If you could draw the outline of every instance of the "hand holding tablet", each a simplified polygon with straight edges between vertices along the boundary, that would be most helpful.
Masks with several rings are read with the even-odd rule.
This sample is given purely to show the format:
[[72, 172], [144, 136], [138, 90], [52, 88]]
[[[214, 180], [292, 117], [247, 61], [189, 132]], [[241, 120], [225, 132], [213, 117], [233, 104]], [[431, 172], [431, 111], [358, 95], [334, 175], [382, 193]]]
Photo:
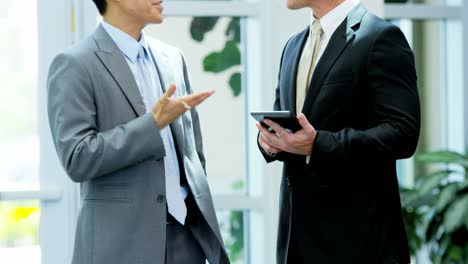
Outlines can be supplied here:
[[278, 124], [284, 128], [294, 133], [302, 128], [297, 119], [290, 111], [253, 111], [252, 110], [251, 115], [253, 117], [264, 126], [268, 128], [270, 128], [263, 121], [263, 120], [268, 119]]

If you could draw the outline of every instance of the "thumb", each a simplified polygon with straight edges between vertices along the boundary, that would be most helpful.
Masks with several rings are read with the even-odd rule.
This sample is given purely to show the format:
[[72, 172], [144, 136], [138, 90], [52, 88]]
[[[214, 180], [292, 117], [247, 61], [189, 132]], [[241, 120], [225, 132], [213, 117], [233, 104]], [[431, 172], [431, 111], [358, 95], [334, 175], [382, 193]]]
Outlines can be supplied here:
[[163, 96], [163, 98], [167, 99], [169, 98], [175, 93], [176, 89], [176, 85], [173, 83], [171, 83], [166, 91]]
[[311, 126], [307, 119], [303, 113], [301, 113], [298, 117], [298, 121], [301, 126], [305, 129], [305, 128], [309, 128]]

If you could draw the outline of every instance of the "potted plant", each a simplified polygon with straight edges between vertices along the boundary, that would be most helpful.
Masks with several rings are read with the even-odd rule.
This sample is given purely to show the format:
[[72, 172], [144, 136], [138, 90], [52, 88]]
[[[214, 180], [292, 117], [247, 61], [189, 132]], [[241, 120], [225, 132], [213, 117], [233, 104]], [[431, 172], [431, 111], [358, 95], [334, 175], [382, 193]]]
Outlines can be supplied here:
[[468, 156], [458, 153], [447, 151], [440, 151], [418, 155], [415, 160], [422, 163], [429, 164], [436, 168], [432, 173], [418, 177], [414, 188], [408, 189], [401, 188], [403, 212], [408, 234], [410, 249], [413, 254], [424, 244], [428, 246], [430, 258], [434, 264], [468, 264], [468, 180], [466, 172], [468, 168]]

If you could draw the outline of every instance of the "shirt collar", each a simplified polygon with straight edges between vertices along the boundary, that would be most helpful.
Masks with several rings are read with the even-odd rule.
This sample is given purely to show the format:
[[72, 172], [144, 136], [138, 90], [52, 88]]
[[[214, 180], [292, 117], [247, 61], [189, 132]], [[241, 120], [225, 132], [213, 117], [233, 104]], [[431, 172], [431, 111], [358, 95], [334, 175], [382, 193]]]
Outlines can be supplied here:
[[132, 63], [136, 63], [137, 58], [141, 45], [145, 50], [145, 54], [148, 58], [148, 45], [142, 30], [141, 34], [140, 41], [136, 41], [136, 40], [126, 33], [104, 21], [101, 22], [103, 27], [110, 36], [117, 46], [121, 51]]
[[[330, 38], [338, 27], [344, 20], [352, 10], [356, 6], [360, 3], [360, 0], [346, 0], [328, 13], [319, 20], [325, 35], [328, 38]], [[313, 23], [317, 20], [312, 13], [312, 17], [310, 27], [311, 31]]]

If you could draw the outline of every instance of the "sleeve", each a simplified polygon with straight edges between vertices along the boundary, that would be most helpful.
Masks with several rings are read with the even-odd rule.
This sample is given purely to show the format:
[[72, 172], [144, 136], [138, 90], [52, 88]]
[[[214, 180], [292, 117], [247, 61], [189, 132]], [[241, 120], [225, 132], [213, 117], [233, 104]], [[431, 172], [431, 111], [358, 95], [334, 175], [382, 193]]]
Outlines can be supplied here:
[[151, 114], [146, 114], [124, 124], [104, 132], [98, 131], [96, 119], [96, 110], [97, 106], [95, 101], [92, 83], [88, 72], [76, 57], [70, 54], [60, 54], [53, 61], [50, 68], [47, 84], [48, 90], [48, 113], [50, 126], [55, 147], [62, 165], [72, 180], [76, 182], [84, 182], [116, 171], [123, 168], [134, 165], [141, 161], [149, 159], [159, 159], [165, 156], [164, 145], [158, 128]]
[[[203, 150], [203, 141], [199, 117], [198, 113], [195, 107], [190, 110], [194, 132], [195, 141], [197, 154], [198, 154], [199, 158], [206, 175], [206, 161]], [[189, 94], [193, 93], [193, 91], [191, 87], [191, 84], [189, 75], [186, 62], [184, 56], [182, 52], [180, 52], [182, 60], [183, 68], [184, 80], [187, 92]]]
[[348, 162], [354, 159], [379, 159], [383, 158], [400, 159], [407, 158], [413, 155], [418, 142], [420, 127], [420, 107], [416, 79], [417, 81], [413, 54], [403, 34], [399, 28], [393, 26], [382, 31], [376, 40], [369, 54], [367, 65], [368, 81], [368, 88], [372, 102], [371, 106], [372, 126], [365, 130], [358, 130], [351, 128], [345, 128], [338, 132], [318, 131], [313, 147], [310, 166], [319, 166], [331, 160], [335, 162]]

